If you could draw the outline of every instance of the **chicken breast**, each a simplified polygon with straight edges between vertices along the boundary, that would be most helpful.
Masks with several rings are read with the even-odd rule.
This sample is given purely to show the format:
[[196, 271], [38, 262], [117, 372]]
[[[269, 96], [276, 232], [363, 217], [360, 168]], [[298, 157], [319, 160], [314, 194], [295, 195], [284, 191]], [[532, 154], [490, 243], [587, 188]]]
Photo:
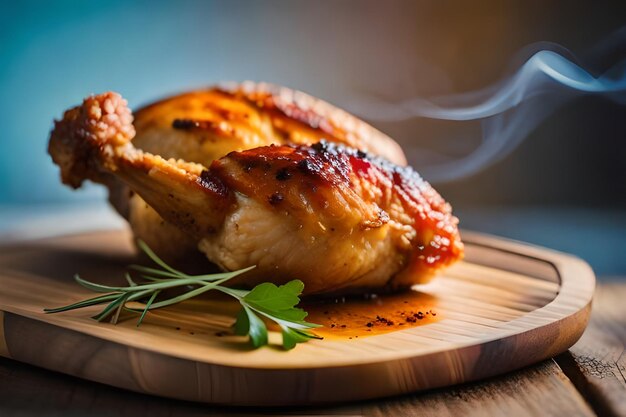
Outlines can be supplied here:
[[282, 283], [295, 278], [304, 281], [306, 294], [348, 291], [367, 288], [402, 287], [426, 281], [437, 270], [461, 258], [463, 249], [457, 226], [458, 221], [451, 213], [451, 208], [431, 186], [409, 167], [401, 167], [381, 158], [356, 149], [323, 141], [313, 145], [272, 145], [231, 153], [206, 165], [165, 158], [135, 148], [131, 141], [135, 133], [130, 112], [119, 95], [109, 93], [86, 99], [82, 106], [68, 111], [52, 132], [49, 151], [61, 170], [63, 182], [75, 186], [88, 179], [106, 183], [113, 177], [124, 182], [158, 212], [161, 217], [193, 238], [207, 258], [227, 271], [254, 265], [258, 266], [235, 283], [251, 285], [264, 281]]
[[[323, 101], [301, 92], [278, 86], [262, 83], [245, 82], [226, 84], [205, 90], [193, 91], [161, 100], [136, 111], [134, 125], [136, 133], [133, 142], [135, 147], [165, 158], [176, 158], [209, 166], [212, 161], [221, 157], [232, 151], [239, 151], [272, 144], [313, 144], [323, 140], [340, 143], [383, 156], [400, 165], [406, 165], [405, 156], [396, 142], [377, 130], [349, 114]], [[196, 242], [186, 234], [162, 219], [142, 198], [120, 182], [109, 184], [111, 202], [122, 215], [128, 220], [135, 235], [147, 242], [154, 251], [170, 262], [190, 258], [193, 252], [197, 252]]]

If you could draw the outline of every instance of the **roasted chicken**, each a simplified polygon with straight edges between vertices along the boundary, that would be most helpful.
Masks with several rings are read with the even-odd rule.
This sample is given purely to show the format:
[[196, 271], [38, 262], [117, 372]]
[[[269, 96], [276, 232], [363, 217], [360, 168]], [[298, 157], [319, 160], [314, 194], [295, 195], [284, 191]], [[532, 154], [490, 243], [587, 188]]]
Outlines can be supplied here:
[[[245, 82], [240, 84], [226, 84], [210, 89], [186, 93], [162, 100], [134, 112], [134, 126], [136, 134], [132, 141], [135, 147], [165, 158], [176, 158], [209, 166], [212, 161], [221, 157], [232, 151], [239, 151], [272, 144], [314, 144], [322, 139], [350, 146], [383, 156], [400, 165], [406, 164], [404, 154], [395, 141], [351, 115], [323, 101], [301, 92], [264, 83]], [[154, 251], [170, 262], [188, 259], [197, 252], [197, 242], [166, 221], [137, 195], [121, 182], [109, 182], [110, 200], [119, 212], [128, 220], [135, 235], [147, 242]]]
[[[54, 161], [60, 166], [63, 182], [76, 187], [87, 179], [118, 189], [121, 181], [137, 194], [180, 234], [193, 243], [213, 262], [227, 271], [257, 265], [254, 270], [240, 277], [236, 283], [250, 285], [269, 280], [280, 283], [296, 278], [304, 281], [306, 294], [337, 292], [369, 288], [404, 287], [427, 280], [436, 270], [459, 259], [463, 251], [457, 227], [458, 220], [451, 214], [451, 208], [430, 185], [409, 167], [402, 167], [369, 152], [384, 149], [371, 135], [371, 142], [356, 140], [357, 144], [368, 151], [351, 147], [350, 141], [334, 137], [340, 144], [310, 139], [287, 145], [268, 145], [262, 142], [252, 149], [231, 152], [219, 158], [217, 153], [200, 163], [165, 157], [148, 152], [149, 145], [142, 143], [143, 150], [133, 145], [141, 142], [135, 133], [131, 112], [122, 98], [113, 92], [87, 98], [82, 105], [67, 111], [52, 131], [49, 149]], [[162, 117], [155, 117], [155, 125], [162, 122]]]

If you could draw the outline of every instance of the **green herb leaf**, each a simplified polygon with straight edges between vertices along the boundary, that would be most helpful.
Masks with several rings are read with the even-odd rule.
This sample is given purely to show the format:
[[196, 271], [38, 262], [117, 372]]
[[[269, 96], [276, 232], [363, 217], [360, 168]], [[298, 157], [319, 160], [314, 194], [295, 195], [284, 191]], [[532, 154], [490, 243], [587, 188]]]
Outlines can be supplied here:
[[187, 277], [189, 276], [173, 268], [168, 265], [152, 251], [146, 243], [142, 240], [137, 240], [137, 244], [142, 251], [154, 262], [165, 270], [178, 276], [179, 277]]
[[247, 334], [249, 335], [252, 346], [256, 348], [268, 344], [268, 334], [266, 325], [249, 307], [244, 304], [243, 303], [242, 308], [243, 315], [238, 315], [238, 319], [241, 317], [245, 317], [244, 321], [239, 325], [235, 324], [235, 328], [239, 327], [241, 335], [241, 329], [247, 328]]
[[287, 350], [291, 349], [295, 347], [297, 343], [301, 343], [306, 342], [311, 339], [315, 338], [319, 339], [320, 337], [310, 333], [281, 325], [282, 331], [283, 348]]
[[[181, 302], [211, 290], [220, 291], [238, 300], [242, 307], [236, 318], [234, 333], [238, 335], [248, 335], [252, 346], [256, 348], [268, 344], [268, 332], [264, 319], [276, 322], [282, 330], [284, 349], [291, 349], [297, 344], [319, 337], [309, 331], [319, 325], [304, 321], [308, 313], [297, 307], [304, 285], [301, 280], [294, 280], [280, 286], [270, 283], [259, 284], [250, 291], [225, 287], [221, 285], [229, 280], [254, 268], [254, 266], [236, 271], [201, 275], [188, 275], [169, 266], [162, 260], [142, 241], [138, 241], [138, 245], [159, 268], [135, 265], [128, 267], [140, 273], [148, 282], [139, 284], [126, 272], [125, 278], [129, 286], [125, 287], [108, 286], [91, 282], [75, 276], [76, 282], [89, 290], [105, 294], [62, 307], [43, 310], [47, 313], [55, 313], [102, 304], [107, 304], [104, 309], [92, 318], [102, 321], [110, 317], [113, 324], [117, 323], [122, 310], [141, 313], [136, 326], [141, 324], [149, 310], [164, 307]], [[164, 290], [177, 287], [192, 287], [180, 295], [156, 301], [157, 296]], [[127, 302], [144, 302], [144, 306], [140, 308], [127, 306]]]
[[125, 277], [130, 286], [137, 286], [137, 285], [133, 280], [129, 273], [127, 272], [125, 275]]
[[295, 307], [300, 301], [299, 297], [304, 289], [304, 284], [299, 280], [293, 280], [283, 285], [277, 286], [272, 283], [263, 283], [256, 286], [246, 295], [241, 300], [242, 304], [252, 310], [279, 324], [283, 332], [283, 347], [286, 349], [291, 349], [298, 343], [304, 342], [312, 338], [318, 338], [307, 330], [320, 326], [315, 324], [304, 321], [307, 315], [306, 311]]
[[76, 303], [61, 307], [55, 308], [45, 308], [44, 311], [46, 313], [57, 313], [90, 306], [95, 305], [101, 304], [116, 299], [118, 296], [115, 294], [106, 294], [81, 301]]
[[146, 314], [150, 308], [152, 304], [160, 292], [161, 291], [155, 291], [150, 298], [146, 304], [144, 309], [138, 321], [136, 326], [139, 327], [143, 321], [144, 318]]
[[242, 306], [241, 310], [237, 314], [235, 323], [233, 326], [233, 330], [236, 335], [243, 336], [248, 335], [250, 331], [250, 321], [246, 309]]
[[299, 303], [299, 296], [302, 292], [304, 285], [301, 280], [293, 280], [284, 285], [276, 286], [275, 284], [266, 282], [258, 285], [251, 290], [244, 298], [247, 303], [267, 310], [274, 311], [289, 310]]

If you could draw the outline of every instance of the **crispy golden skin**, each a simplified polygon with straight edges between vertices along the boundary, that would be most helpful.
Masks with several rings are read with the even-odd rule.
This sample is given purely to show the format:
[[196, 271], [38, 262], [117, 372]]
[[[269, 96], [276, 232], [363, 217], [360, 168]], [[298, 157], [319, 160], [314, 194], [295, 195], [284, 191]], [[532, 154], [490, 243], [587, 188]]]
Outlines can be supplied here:
[[[382, 155], [400, 165], [407, 164], [404, 155], [397, 143], [377, 130], [345, 112], [325, 102], [298, 91], [263, 83], [244, 82], [240, 84], [227, 84], [213, 88], [185, 93], [159, 101], [136, 111], [134, 124], [136, 135], [133, 140], [134, 146], [165, 158], [181, 159], [206, 165], [232, 151], [239, 151], [272, 144], [314, 144], [323, 139], [352, 146], [378, 155]], [[147, 242], [155, 251], [169, 261], [185, 259], [196, 250], [196, 243], [178, 229], [166, 222], [137, 195], [119, 182], [109, 184], [111, 202], [129, 222], [136, 236]]]
[[113, 92], [87, 99], [82, 107], [68, 111], [52, 132], [49, 152], [61, 168], [63, 181], [75, 187], [85, 179], [108, 183], [113, 176], [126, 184], [158, 212], [161, 217], [190, 237], [212, 262], [229, 271], [257, 264], [253, 273], [242, 276], [238, 283], [252, 284], [270, 280], [279, 283], [296, 278], [303, 280], [308, 294], [394, 286], [405, 286], [425, 281], [437, 270], [460, 258], [463, 251], [455, 219], [448, 204], [411, 168], [399, 166], [357, 150], [323, 141], [313, 145], [271, 145], [230, 153], [206, 166], [174, 159], [166, 159], [135, 148], [131, 142], [134, 133], [125, 101]]
[[314, 144], [323, 139], [357, 148], [386, 158], [399, 165], [406, 165], [406, 159], [399, 145], [387, 136], [351, 115], [323, 101], [298, 91], [263, 83], [246, 82], [241, 84], [226, 84], [211, 89], [195, 91], [171, 97], [147, 106], [136, 111], [134, 126], [137, 134], [133, 141], [135, 147], [163, 156], [201, 163], [206, 165], [232, 151], [239, 151], [272, 144]]

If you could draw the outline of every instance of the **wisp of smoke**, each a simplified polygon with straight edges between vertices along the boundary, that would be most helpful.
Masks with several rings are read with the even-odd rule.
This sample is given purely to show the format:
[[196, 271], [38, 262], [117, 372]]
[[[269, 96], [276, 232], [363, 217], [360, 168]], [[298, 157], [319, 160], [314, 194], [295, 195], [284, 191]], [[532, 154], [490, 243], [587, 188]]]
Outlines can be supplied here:
[[596, 77], [560, 53], [545, 49], [536, 52], [508, 78], [483, 90], [431, 99], [415, 98], [397, 103], [391, 103], [371, 97], [359, 101], [354, 108], [356, 113], [369, 120], [389, 122], [405, 120], [418, 117], [462, 122], [480, 120], [483, 137], [480, 145], [468, 155], [460, 158], [437, 158], [440, 162], [419, 168], [430, 181], [439, 183], [456, 180], [475, 173], [503, 158], [518, 146], [530, 132], [558, 108], [576, 97], [592, 94], [601, 95], [622, 104], [626, 104], [626, 59], [622, 60], [601, 75]]

